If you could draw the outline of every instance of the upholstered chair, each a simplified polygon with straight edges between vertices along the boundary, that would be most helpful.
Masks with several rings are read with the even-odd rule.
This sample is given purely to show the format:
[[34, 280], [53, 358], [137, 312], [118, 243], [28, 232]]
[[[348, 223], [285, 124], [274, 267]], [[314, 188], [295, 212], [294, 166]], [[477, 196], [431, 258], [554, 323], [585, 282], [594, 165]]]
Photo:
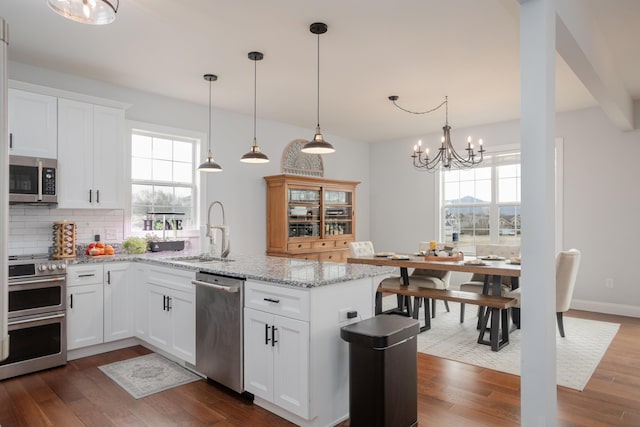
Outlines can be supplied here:
[[[421, 287], [437, 289], [449, 289], [451, 273], [450, 271], [445, 271], [425, 269], [415, 269], [409, 277], [409, 283], [416, 286]], [[429, 248], [429, 242], [421, 241], [419, 244], [419, 251], [427, 251]], [[432, 300], [431, 315], [433, 319], [436, 313], [435, 306], [435, 300]], [[421, 299], [416, 297], [413, 303], [420, 305], [424, 299]], [[440, 250], [444, 248], [444, 243], [439, 242], [436, 246]], [[450, 312], [448, 301], [444, 301], [447, 312]]]
[[[375, 253], [373, 243], [370, 241], [349, 242], [349, 249], [350, 257], [369, 256], [374, 256]], [[379, 314], [381, 311], [382, 299], [382, 295], [380, 292], [376, 292], [376, 307], [375, 305], [376, 313], [374, 314]], [[385, 279], [380, 283], [392, 283], [396, 284], [401, 278], [398, 276], [392, 276]], [[404, 298], [398, 295], [398, 309], [402, 310], [404, 306]]]
[[[557, 324], [560, 336], [564, 338], [565, 334], [563, 322], [563, 313], [569, 310], [572, 298], [579, 267], [581, 255], [580, 251], [576, 249], [571, 249], [568, 251], [563, 251], [558, 254], [556, 258], [556, 312]], [[520, 288], [509, 292], [505, 296], [518, 299], [517, 307], [520, 308], [521, 296]]]
[[[476, 245], [476, 257], [493, 255], [504, 258], [520, 257], [520, 246], [510, 245]], [[462, 283], [459, 290], [481, 294], [483, 291], [485, 275], [476, 273], [472, 275], [471, 279], [467, 282]], [[511, 278], [504, 276], [502, 279], [501, 296], [505, 294], [511, 290]], [[464, 323], [465, 308], [465, 304], [461, 302], [460, 313], [460, 322]], [[478, 306], [478, 316], [482, 318], [483, 307]], [[492, 294], [492, 287], [489, 285], [489, 294]]]

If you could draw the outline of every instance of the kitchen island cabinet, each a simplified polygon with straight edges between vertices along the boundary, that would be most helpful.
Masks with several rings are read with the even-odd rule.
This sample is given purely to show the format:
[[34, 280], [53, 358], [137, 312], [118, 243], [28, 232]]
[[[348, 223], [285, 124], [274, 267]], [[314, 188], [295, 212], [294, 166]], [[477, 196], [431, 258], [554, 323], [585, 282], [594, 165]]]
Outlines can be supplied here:
[[59, 208], [95, 208], [118, 209], [124, 208], [125, 193], [124, 178], [125, 151], [124, 110], [67, 99], [58, 98], [58, 138], [59, 194], [58, 198]]
[[[340, 339], [340, 327], [373, 316], [373, 292], [372, 279], [361, 279], [322, 287], [293, 289], [289, 287], [251, 281], [245, 283], [244, 335], [245, 353], [245, 389], [255, 395], [254, 403], [279, 415], [300, 426], [334, 426], [348, 417], [349, 386], [348, 381], [348, 344]], [[352, 313], [354, 317], [349, 319], [348, 313]]]

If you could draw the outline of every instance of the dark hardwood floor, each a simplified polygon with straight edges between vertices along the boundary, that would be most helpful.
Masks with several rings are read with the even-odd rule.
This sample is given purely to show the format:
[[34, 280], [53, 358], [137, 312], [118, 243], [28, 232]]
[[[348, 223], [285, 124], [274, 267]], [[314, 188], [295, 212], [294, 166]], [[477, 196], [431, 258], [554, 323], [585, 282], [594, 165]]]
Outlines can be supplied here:
[[[212, 426], [220, 427], [235, 426], [267, 427], [288, 426], [292, 424], [217, 387], [200, 380], [137, 400], [100, 372], [98, 366], [148, 353], [147, 349], [138, 346], [73, 361], [66, 366], [6, 380], [0, 382], [0, 423], [1, 427], [28, 426]], [[520, 422], [520, 377], [434, 357], [418, 353], [418, 420], [420, 426], [518, 426]], [[558, 387], [558, 426], [640, 426], [640, 319], [573, 311], [567, 314], [578, 317], [621, 323], [621, 328], [583, 392]], [[348, 420], [341, 427], [349, 426]]]

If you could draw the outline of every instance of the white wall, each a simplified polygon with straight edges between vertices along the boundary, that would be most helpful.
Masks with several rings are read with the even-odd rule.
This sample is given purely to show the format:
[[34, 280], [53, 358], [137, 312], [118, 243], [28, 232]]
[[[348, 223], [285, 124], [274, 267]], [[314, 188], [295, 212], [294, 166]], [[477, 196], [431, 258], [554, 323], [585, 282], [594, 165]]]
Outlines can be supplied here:
[[[596, 108], [557, 114], [557, 136], [564, 138], [564, 249], [575, 247], [582, 251], [582, 261], [572, 304], [573, 308], [613, 313], [640, 317], [640, 288], [637, 284], [637, 272], [635, 268], [635, 252], [640, 233], [636, 223], [637, 214], [640, 210], [640, 201], [636, 196], [634, 188], [638, 180], [637, 160], [640, 156], [640, 131], [622, 132], [613, 127], [601, 110]], [[434, 149], [441, 134], [432, 135], [374, 144], [371, 148], [371, 185], [375, 190], [371, 197], [371, 237], [378, 250], [408, 251], [416, 248], [418, 240], [433, 240], [436, 236], [434, 197], [434, 175], [413, 170], [410, 155], [412, 147], [420, 138]], [[456, 147], [464, 145], [467, 133], [483, 138], [487, 151], [493, 146], [519, 143], [519, 123], [514, 121], [467, 129], [453, 129], [452, 138]], [[614, 278], [614, 289], [605, 288], [605, 278]], [[522, 229], [526, 234], [526, 223]]]
[[[249, 149], [253, 134], [253, 117], [215, 109], [212, 113], [212, 149], [216, 160], [225, 169], [221, 174], [205, 174], [208, 186], [201, 208], [206, 215], [206, 208], [213, 200], [221, 200], [225, 206], [227, 221], [231, 230], [231, 253], [264, 254], [266, 247], [266, 186], [262, 177], [281, 173], [281, 157], [284, 149], [293, 139], [312, 139], [315, 128], [314, 118], [310, 117], [310, 128], [302, 128], [266, 120], [258, 120], [258, 142], [262, 149], [271, 159], [270, 163], [263, 165], [250, 165], [239, 162], [240, 157]], [[10, 61], [9, 66], [9, 79], [104, 98], [132, 105], [126, 112], [126, 119], [204, 133], [208, 130], [208, 106], [189, 103], [128, 88], [117, 86]], [[357, 189], [357, 239], [369, 239], [369, 144], [341, 138], [330, 133], [331, 123], [323, 123], [324, 137], [336, 147], [336, 153], [324, 156], [325, 178], [363, 181]], [[203, 99], [206, 103], [207, 84], [203, 80]], [[263, 101], [261, 109], [268, 109], [267, 101]], [[217, 211], [216, 222], [220, 219]], [[222, 80], [215, 84], [225, 84]]]

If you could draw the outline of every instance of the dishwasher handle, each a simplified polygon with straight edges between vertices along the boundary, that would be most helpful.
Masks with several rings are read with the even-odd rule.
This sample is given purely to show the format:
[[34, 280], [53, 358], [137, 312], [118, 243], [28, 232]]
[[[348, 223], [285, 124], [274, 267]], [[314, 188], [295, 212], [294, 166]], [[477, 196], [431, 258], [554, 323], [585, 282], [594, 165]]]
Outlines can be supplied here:
[[237, 293], [241, 290], [240, 289], [239, 287], [225, 286], [207, 282], [198, 280], [192, 280], [191, 284], [205, 286], [218, 290], [230, 293]]

